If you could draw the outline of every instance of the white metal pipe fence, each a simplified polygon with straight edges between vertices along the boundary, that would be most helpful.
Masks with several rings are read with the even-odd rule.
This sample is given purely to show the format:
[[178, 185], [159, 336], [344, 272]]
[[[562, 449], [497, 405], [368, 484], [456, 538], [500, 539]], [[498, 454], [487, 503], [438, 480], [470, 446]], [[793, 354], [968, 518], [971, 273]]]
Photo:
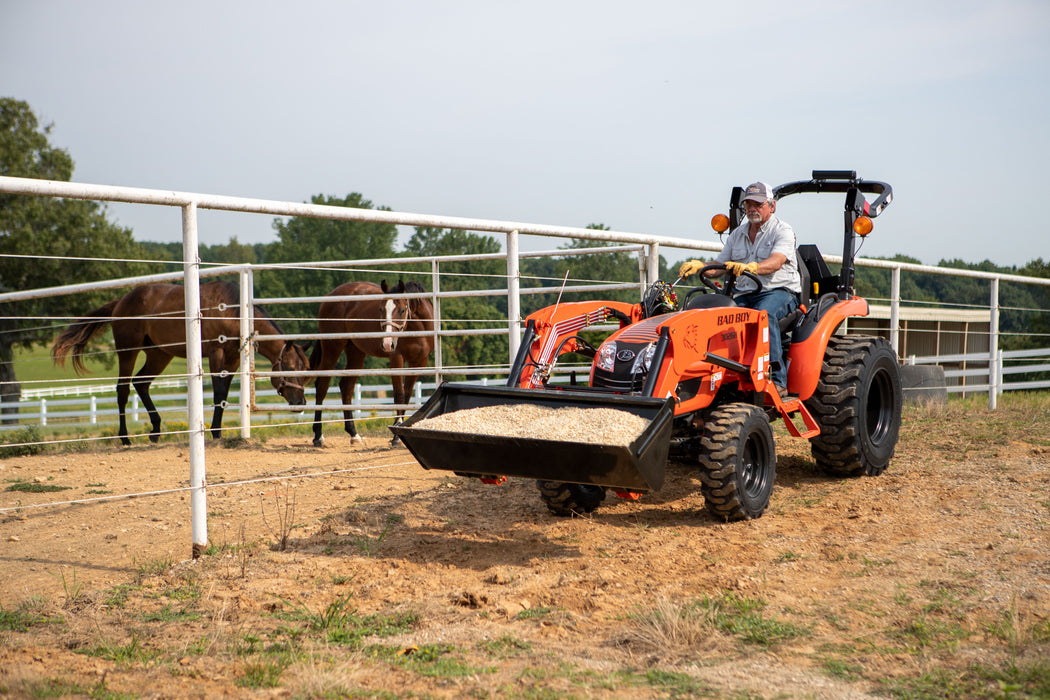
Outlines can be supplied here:
[[[520, 235], [592, 240], [640, 247], [639, 282], [622, 283], [622, 287], [599, 285], [602, 289], [644, 287], [658, 276], [660, 252], [662, 248], [716, 252], [722, 248], [719, 243], [634, 233], [454, 217], [415, 214], [148, 189], [37, 180], [0, 176], [0, 193], [110, 201], [179, 207], [183, 216], [183, 272], [36, 290], [21, 290], [0, 295], [0, 302], [27, 300], [43, 296], [182, 279], [186, 280], [187, 333], [189, 354], [187, 370], [191, 451], [190, 455], [194, 556], [206, 545], [204, 466], [203, 367], [200, 352], [200, 308], [193, 291], [202, 277], [236, 272], [241, 275], [242, 300], [246, 305], [241, 327], [242, 341], [248, 337], [252, 304], [276, 303], [286, 300], [251, 299], [251, 274], [261, 266], [229, 266], [217, 269], [202, 269], [197, 250], [197, 213], [201, 208], [296, 217], [309, 217], [495, 233], [505, 235], [505, 254], [495, 256], [506, 260], [506, 286], [488, 292], [506, 295], [508, 312], [504, 328], [498, 331], [508, 337], [509, 363], [521, 336], [521, 295], [552, 290], [532, 290], [522, 287]], [[916, 272], [990, 280], [990, 351], [984, 355], [989, 363], [989, 403], [994, 408], [996, 395], [1002, 386], [999, 344], [999, 282], [1050, 285], [1050, 279], [957, 270], [888, 261], [856, 259], [857, 266], [891, 269], [890, 335], [894, 348], [898, 349], [901, 272]], [[273, 372], [252, 372], [253, 352], [242, 357], [242, 388], [239, 407], [246, 416], [252, 404], [253, 376], [271, 376]], [[435, 340], [453, 335], [441, 326], [441, 275], [438, 262], [432, 261], [430, 294], [435, 304]], [[439, 341], [435, 350], [435, 367], [420, 373], [434, 373], [436, 381], [446, 372]], [[333, 266], [332, 262], [305, 262], [299, 266]], [[378, 261], [351, 261], [347, 265], [368, 265]], [[573, 285], [572, 292], [590, 289], [590, 285]], [[828, 255], [826, 261], [841, 264], [841, 257]], [[561, 248], [553, 254], [563, 256], [572, 252]], [[455, 374], [466, 374], [470, 368], [457, 368]], [[250, 429], [250, 418], [241, 424]], [[467, 293], [451, 292], [448, 296]]]

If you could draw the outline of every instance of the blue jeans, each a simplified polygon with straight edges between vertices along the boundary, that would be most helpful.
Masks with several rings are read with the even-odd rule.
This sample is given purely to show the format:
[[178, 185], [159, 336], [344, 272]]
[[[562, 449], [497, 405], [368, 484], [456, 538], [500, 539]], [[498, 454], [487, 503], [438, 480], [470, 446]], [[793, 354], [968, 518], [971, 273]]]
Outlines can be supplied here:
[[783, 351], [779, 326], [779, 321], [796, 309], [800, 305], [797, 295], [783, 287], [769, 290], [742, 294], [735, 297], [736, 302], [740, 305], [759, 310], [764, 310], [768, 313], [770, 335], [769, 339], [771, 363], [776, 361], [779, 365], [771, 371], [772, 379], [775, 384], [787, 388], [787, 358], [783, 356]]

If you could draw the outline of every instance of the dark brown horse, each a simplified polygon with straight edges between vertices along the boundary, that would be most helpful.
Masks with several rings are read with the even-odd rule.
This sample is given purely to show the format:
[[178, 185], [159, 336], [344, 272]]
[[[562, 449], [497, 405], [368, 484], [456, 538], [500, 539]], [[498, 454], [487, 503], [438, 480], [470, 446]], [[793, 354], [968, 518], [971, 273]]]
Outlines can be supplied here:
[[[82, 355], [92, 337], [111, 323], [119, 367], [117, 389], [119, 416], [119, 435], [124, 445], [129, 445], [125, 411], [132, 384], [150, 415], [151, 425], [150, 441], [157, 442], [160, 430], [160, 416], [149, 394], [150, 383], [168, 366], [173, 357], [186, 357], [185, 299], [183, 285], [150, 284], [137, 287], [126, 295], [92, 311], [65, 330], [54, 342], [51, 353], [55, 363], [64, 366], [66, 356], [71, 355], [74, 369], [80, 374], [85, 371]], [[214, 438], [220, 438], [223, 408], [228, 395], [234, 372], [239, 365], [239, 291], [236, 286], [221, 280], [200, 284], [202, 349], [209, 362], [214, 398], [211, 432]], [[309, 367], [305, 353], [295, 343], [261, 337], [282, 332], [260, 307], [254, 307], [254, 332], [259, 334], [258, 349], [273, 364], [272, 371], [306, 371]], [[292, 407], [306, 404], [302, 377], [272, 377], [272, 385]], [[145, 353], [145, 364], [132, 381], [132, 377], [139, 351]]]
[[[433, 307], [426, 298], [392, 299], [387, 294], [417, 293], [426, 291], [419, 283], [411, 281], [390, 289], [384, 279], [381, 285], [365, 282], [353, 282], [342, 285], [330, 292], [328, 296], [375, 295], [374, 299], [322, 302], [319, 313], [319, 334], [335, 334], [416, 331], [433, 331]], [[314, 346], [310, 360], [311, 366], [318, 370], [331, 370], [345, 351], [347, 370], [362, 369], [367, 355], [389, 359], [391, 369], [400, 369], [406, 365], [414, 368], [425, 367], [434, 346], [431, 336], [387, 336], [381, 337], [345, 338], [322, 338]], [[330, 382], [330, 376], [317, 375], [316, 380], [316, 408], [314, 420], [314, 445], [320, 447], [324, 442], [321, 419], [322, 407]], [[393, 374], [391, 378], [395, 404], [405, 404], [418, 377]], [[343, 405], [351, 404], [357, 376], [343, 376], [339, 383]], [[344, 409], [344, 427], [354, 444], [362, 441], [356, 430], [352, 411]], [[397, 421], [401, 420], [405, 410], [397, 410]]]

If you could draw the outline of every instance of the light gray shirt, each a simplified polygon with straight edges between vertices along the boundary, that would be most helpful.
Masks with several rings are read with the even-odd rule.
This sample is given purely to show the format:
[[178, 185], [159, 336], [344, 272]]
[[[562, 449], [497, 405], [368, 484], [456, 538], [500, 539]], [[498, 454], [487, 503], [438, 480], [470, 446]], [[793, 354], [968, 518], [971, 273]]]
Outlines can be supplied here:
[[[769, 275], [757, 275], [763, 284], [763, 289], [786, 288], [796, 293], [801, 293], [801, 284], [797, 263], [795, 234], [791, 226], [772, 214], [769, 219], [763, 224], [752, 243], [748, 234], [750, 223], [746, 220], [731, 232], [723, 249], [714, 259], [720, 263], [731, 261], [746, 263], [764, 261], [773, 253], [782, 253], [787, 259], [781, 268]], [[756, 285], [749, 278], [740, 276], [735, 290], [739, 293], [754, 291]]]

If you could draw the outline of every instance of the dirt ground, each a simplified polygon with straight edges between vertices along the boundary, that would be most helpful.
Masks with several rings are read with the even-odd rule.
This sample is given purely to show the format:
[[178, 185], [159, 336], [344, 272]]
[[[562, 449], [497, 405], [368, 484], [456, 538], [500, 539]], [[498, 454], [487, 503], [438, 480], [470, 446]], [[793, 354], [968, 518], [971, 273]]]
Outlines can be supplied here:
[[7, 458], [0, 462], [0, 481], [70, 487], [46, 494], [0, 489], [0, 697], [732, 697], [737, 698], [1048, 697], [1050, 642], [1050, 401], [1044, 398], [994, 412], [968, 407], [908, 407], [896, 458], [883, 476], [841, 480], [817, 473], [806, 444], [777, 429], [778, 477], [770, 509], [760, 520], [720, 523], [704, 510], [697, 479], [688, 464], [671, 463], [665, 488], [634, 503], [611, 497], [591, 516], [567, 519], [548, 514], [533, 483], [514, 479], [499, 486], [420, 468], [404, 448], [392, 448], [380, 432], [356, 447], [330, 427], [324, 449], [313, 448], [307, 435], [207, 445], [209, 550], [192, 560], [189, 492], [188, 449], [173, 444]]

